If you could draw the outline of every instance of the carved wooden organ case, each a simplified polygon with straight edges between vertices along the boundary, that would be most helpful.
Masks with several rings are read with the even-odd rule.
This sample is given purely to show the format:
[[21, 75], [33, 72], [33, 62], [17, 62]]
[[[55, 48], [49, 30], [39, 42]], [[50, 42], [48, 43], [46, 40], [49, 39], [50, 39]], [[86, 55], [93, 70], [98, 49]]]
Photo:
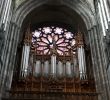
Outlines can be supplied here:
[[[75, 33], [71, 32], [64, 28], [55, 26], [44, 26], [39, 28], [38, 28], [32, 32], [28, 29], [25, 35], [23, 43], [22, 52], [21, 63], [19, 67], [20, 69], [19, 71], [17, 70], [19, 73], [15, 74], [14, 75], [12, 86], [12, 90], [21, 91], [21, 90], [28, 91], [42, 91], [40, 92], [47, 91], [52, 91], [56, 92], [60, 91], [65, 92], [95, 92], [95, 88], [94, 79], [89, 77], [89, 68], [87, 68], [87, 59], [85, 51], [85, 47], [83, 39], [83, 34], [80, 32]], [[16, 79], [16, 77], [20, 77]]]

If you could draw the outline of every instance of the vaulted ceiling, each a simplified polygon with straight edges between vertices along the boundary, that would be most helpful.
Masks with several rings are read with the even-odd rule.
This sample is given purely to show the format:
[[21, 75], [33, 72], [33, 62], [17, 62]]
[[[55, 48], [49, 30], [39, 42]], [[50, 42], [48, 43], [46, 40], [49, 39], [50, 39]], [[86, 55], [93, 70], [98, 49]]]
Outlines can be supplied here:
[[[84, 3], [84, 5], [89, 7], [93, 12], [94, 10], [94, 2], [93, 1], [95, 0], [71, 0], [71, 2], [77, 2]], [[15, 2], [16, 8], [17, 8], [25, 2], [27, 2], [27, 0], [16, 0]], [[51, 2], [56, 1], [54, 2], [59, 1], [59, 0], [58, 0], [46, 0]], [[64, 0], [60, 0], [61, 2]], [[28, 1], [29, 1], [30, 0], [28, 0]]]

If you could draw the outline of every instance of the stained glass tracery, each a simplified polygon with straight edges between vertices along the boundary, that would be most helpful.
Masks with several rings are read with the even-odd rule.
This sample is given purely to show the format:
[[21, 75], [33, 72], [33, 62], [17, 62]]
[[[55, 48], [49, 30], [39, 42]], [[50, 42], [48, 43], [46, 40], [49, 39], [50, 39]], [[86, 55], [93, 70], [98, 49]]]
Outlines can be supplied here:
[[[36, 52], [41, 55], [43, 54], [48, 55], [52, 53], [51, 51], [54, 49], [55, 49], [55, 52], [59, 55], [69, 55], [69, 51], [72, 50], [72, 47], [75, 46], [75, 38], [74, 34], [66, 29], [59, 27], [52, 26], [48, 27], [44, 27], [36, 29], [33, 33], [32, 31], [32, 48], [33, 48], [38, 51]], [[73, 53], [74, 54], [75, 54], [74, 50]]]

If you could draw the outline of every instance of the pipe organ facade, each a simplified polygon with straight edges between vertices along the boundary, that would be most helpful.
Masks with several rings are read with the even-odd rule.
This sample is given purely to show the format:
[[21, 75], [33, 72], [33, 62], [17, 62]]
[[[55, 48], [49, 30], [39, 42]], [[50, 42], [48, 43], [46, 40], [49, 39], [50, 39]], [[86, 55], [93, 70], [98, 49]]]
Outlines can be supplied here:
[[110, 100], [110, 37], [110, 0], [0, 0], [0, 100]]
[[[76, 71], [74, 67], [80, 71], [78, 72], [77, 70], [77, 75], [79, 75], [80, 79], [86, 79], [87, 77], [86, 72], [86, 68], [85, 53], [83, 39], [82, 33], [74, 33], [70, 32], [65, 29], [58, 27], [50, 26], [52, 27], [46, 27], [40, 28], [31, 34], [31, 33], [26, 34], [23, 47], [21, 65], [21, 72], [20, 77], [24, 77], [24, 78], [29, 75], [30, 72], [31, 74], [32, 72], [35, 77], [38, 77], [42, 75], [45, 77], [45, 75], [49, 77], [49, 76], [56, 77], [61, 77], [65, 76], [71, 78], [72, 78], [76, 75], [75, 74]], [[31, 59], [32, 55], [33, 55], [35, 59]], [[31, 63], [31, 65], [29, 66], [29, 63]], [[31, 72], [30, 71], [29, 69], [32, 69]]]
[[[18, 86], [16, 88], [17, 91], [22, 91], [20, 90], [27, 91], [31, 91], [50, 92], [88, 92], [86, 91], [92, 92], [96, 92], [95, 88], [94, 79], [89, 80], [87, 67], [85, 48], [83, 36], [84, 35], [80, 32], [72, 32], [67, 29], [61, 27], [53, 26], [42, 26], [44, 27], [37, 28], [34, 30], [28, 29], [28, 30], [25, 35], [24, 40], [22, 51], [22, 59], [21, 59], [19, 79], [18, 83], [15, 82], [17, 81], [13, 81], [12, 85], [12, 89], [16, 90], [14, 86]], [[86, 85], [87, 89], [84, 89]]]

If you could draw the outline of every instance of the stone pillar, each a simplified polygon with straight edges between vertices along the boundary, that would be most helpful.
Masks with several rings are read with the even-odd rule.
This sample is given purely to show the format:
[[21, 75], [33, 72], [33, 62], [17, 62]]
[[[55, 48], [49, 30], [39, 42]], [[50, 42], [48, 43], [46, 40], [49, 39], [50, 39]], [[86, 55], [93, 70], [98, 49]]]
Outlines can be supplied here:
[[8, 45], [6, 45], [6, 49], [4, 55], [4, 60], [3, 58], [4, 63], [3, 61], [3, 67], [2, 68], [0, 80], [1, 80], [0, 87], [1, 85], [1, 90], [3, 93], [6, 88], [6, 85], [8, 81], [7, 82], [7, 77], [11, 76], [13, 76], [7, 73], [9, 73], [13, 74], [10, 72], [13, 70], [9, 70], [14, 68], [12, 68], [13, 66], [12, 67], [13, 63], [16, 53], [15, 55], [16, 52], [15, 51], [17, 47], [16, 43], [16, 39], [18, 42], [18, 38], [17, 34], [18, 36], [17, 32], [19, 28], [15, 23], [11, 23], [10, 26], [10, 28], [7, 40]]
[[[1, 52], [0, 55], [0, 97], [1, 99], [1, 95], [3, 88], [2, 87], [4, 82], [6, 82], [4, 80], [6, 76], [6, 70], [7, 66], [5, 66], [8, 52], [9, 48], [8, 44], [9, 46], [9, 41], [7, 40], [7, 36], [9, 36], [11, 38], [12, 29], [10, 32], [10, 27], [12, 27], [11, 23], [10, 25], [10, 19], [11, 21], [13, 11], [12, 0], [9, 0], [9, 5], [6, 1], [8, 0], [0, 0], [0, 30], [2, 30], [1, 33], [2, 38], [0, 40], [0, 45], [1, 43], [0, 49], [1, 47], [0, 52]], [[6, 11], [6, 7], [8, 6], [7, 13]], [[6, 15], [5, 19], [4, 17], [4, 13]], [[4, 21], [3, 23], [3, 18], [4, 20]], [[3, 29], [2, 27], [3, 25]]]
[[4, 7], [5, 1], [6, 0], [0, 0], [0, 27], [1, 25], [3, 13], [3, 10], [5, 6]]
[[18, 33], [19, 35], [20, 29], [16, 24], [16, 28], [15, 33], [12, 40], [13, 40], [12, 48], [10, 54], [10, 59], [8, 63], [8, 67], [6, 79], [5, 88], [8, 90], [10, 90], [13, 76], [14, 67], [17, 67], [13, 65], [15, 65], [15, 62], [17, 50], [19, 38]]
[[104, 52], [101, 48], [101, 46], [104, 46], [100, 44], [100, 41], [102, 41], [99, 37], [100, 35], [98, 31], [97, 30], [97, 26], [93, 26], [88, 32], [89, 39], [90, 41], [91, 53], [93, 66], [93, 70], [96, 84], [96, 88], [97, 92], [101, 92], [101, 95], [99, 95], [99, 100], [109, 100], [109, 94], [108, 96], [109, 90], [107, 79], [106, 66], [106, 64], [104, 54]]

